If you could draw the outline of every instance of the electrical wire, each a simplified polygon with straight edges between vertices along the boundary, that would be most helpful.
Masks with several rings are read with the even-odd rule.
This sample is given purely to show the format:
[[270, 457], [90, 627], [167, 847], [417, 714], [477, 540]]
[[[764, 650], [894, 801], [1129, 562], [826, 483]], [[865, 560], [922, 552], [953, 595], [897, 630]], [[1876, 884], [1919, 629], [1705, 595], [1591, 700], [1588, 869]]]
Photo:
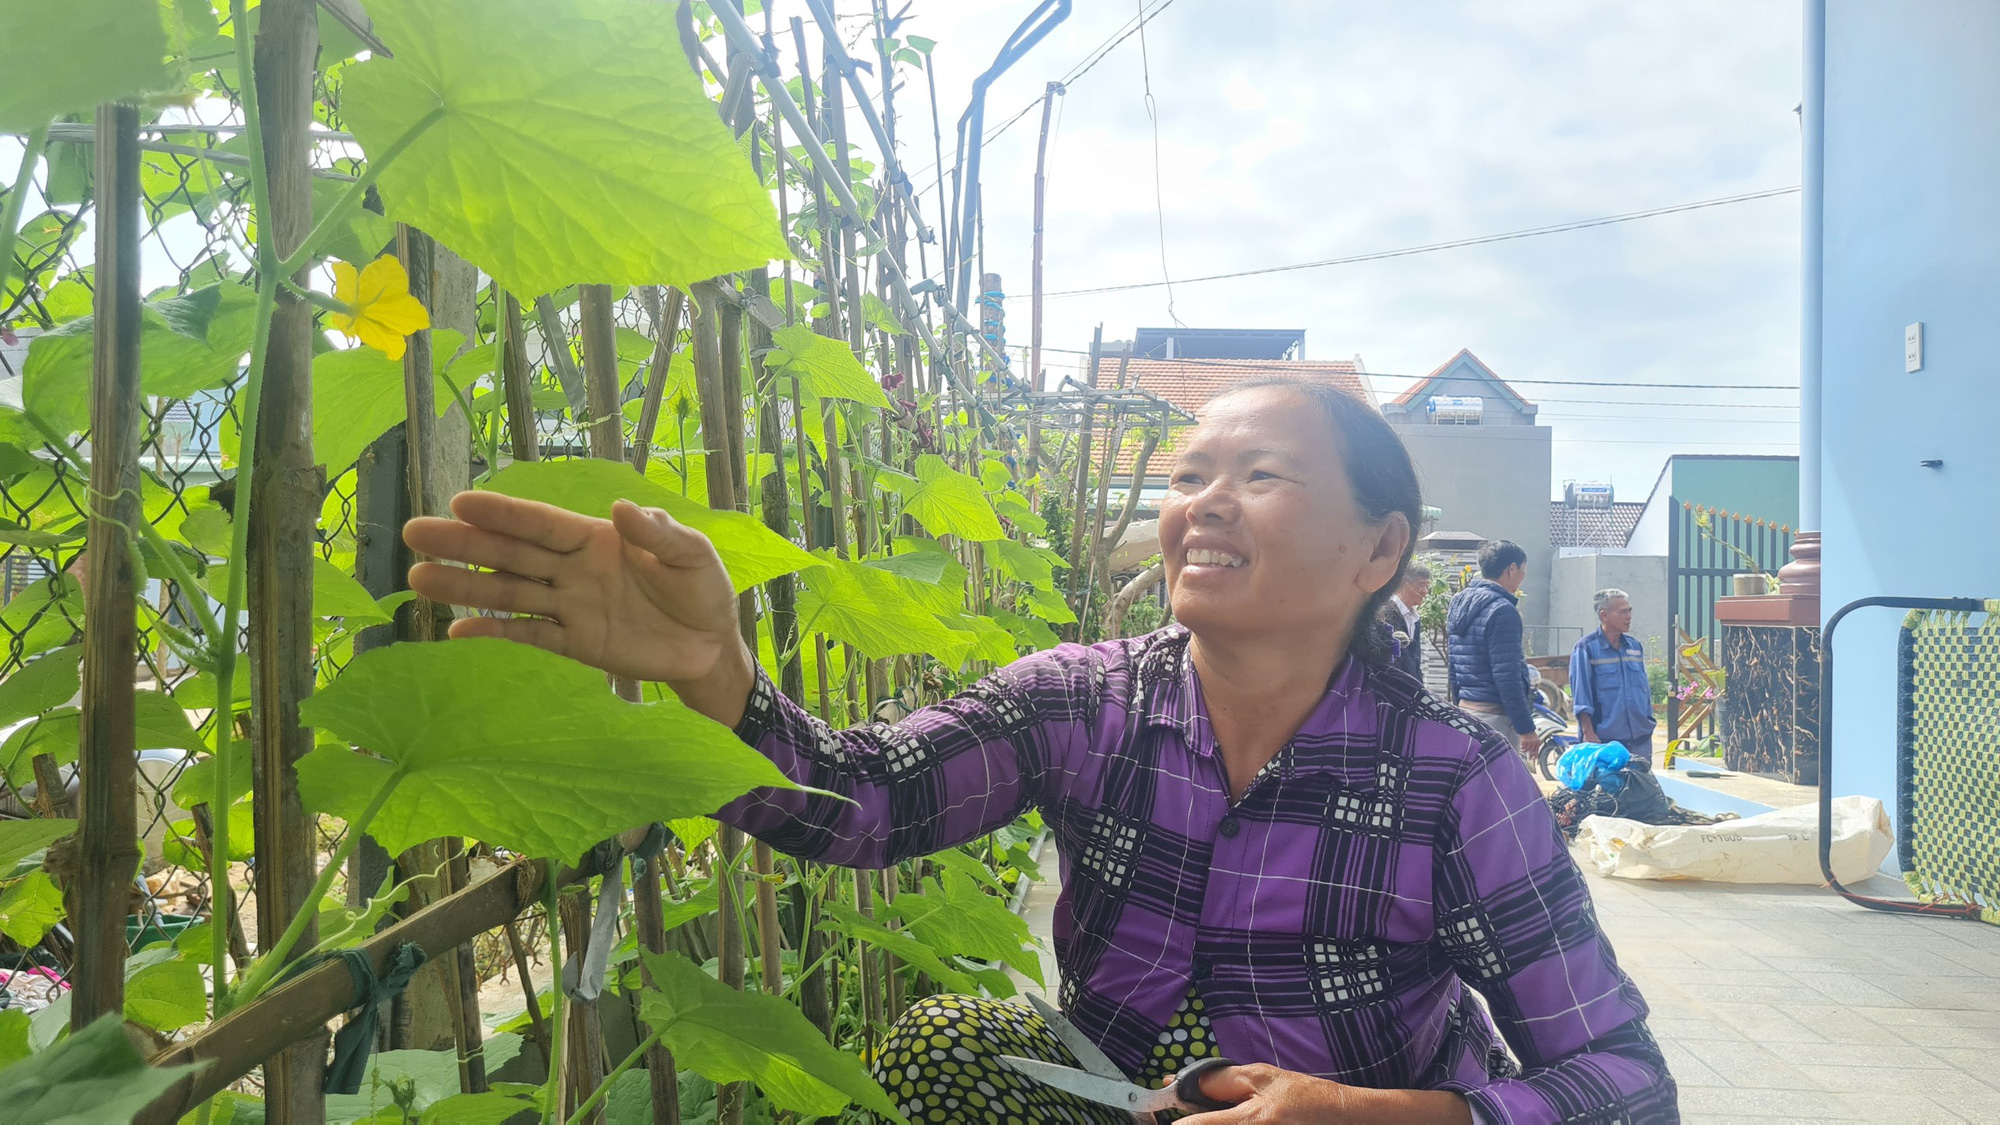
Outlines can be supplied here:
[[1150, 60], [1144, 28], [1146, 20], [1144, 0], [1139, 0], [1138, 31], [1141, 48], [1144, 101], [1151, 126], [1156, 205], [1156, 220], [1162, 277], [1167, 293], [1166, 307], [1169, 317], [1176, 326], [1185, 327], [1175, 311], [1173, 284], [1167, 258], [1167, 242], [1164, 224], [1164, 211], [1157, 102], [1150, 87]]
[[[1744, 384], [1635, 382], [1509, 378], [1503, 381], [1510, 385], [1588, 386], [1594, 387], [1735, 390], [1798, 390], [1798, 384]], [[1278, 361], [1249, 361], [1222, 359], [1178, 358], [1171, 360], [1153, 360], [1135, 356], [1134, 362], [1170, 362], [1178, 365], [1206, 367], [1264, 373], [1272, 373], [1271, 364]], [[1419, 381], [1430, 378], [1436, 373], [1418, 375], [1414, 374], [1368, 371], [1356, 373], [1365, 375], [1370, 379], [1386, 378]], [[1044, 352], [1089, 356], [1088, 350], [1055, 347], [1044, 344]], [[1120, 358], [1113, 353], [1102, 357], [1106, 363]], [[1293, 361], [1309, 364], [1328, 361]]]
[[[1179, 284], [1227, 280], [1382, 260], [1568, 232], [1798, 193], [1802, 189], [1795, 185], [1668, 206], [1493, 234], [1327, 259], [1244, 270], [1180, 279]], [[1136, 282], [1046, 292], [1044, 298], [1066, 297], [1138, 290], [1162, 286], [1166, 282]], [[1014, 295], [1007, 299], [1022, 299], [1028, 295]]]

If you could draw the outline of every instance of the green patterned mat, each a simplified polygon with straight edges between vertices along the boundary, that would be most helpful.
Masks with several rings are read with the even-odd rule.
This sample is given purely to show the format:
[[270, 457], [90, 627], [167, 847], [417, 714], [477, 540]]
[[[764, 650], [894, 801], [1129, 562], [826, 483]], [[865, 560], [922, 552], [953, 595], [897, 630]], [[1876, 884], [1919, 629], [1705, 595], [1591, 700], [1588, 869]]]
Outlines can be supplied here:
[[1907, 616], [1899, 638], [1898, 817], [1899, 858], [1905, 879], [1916, 894], [1928, 901], [1978, 904], [1986, 921], [2000, 924], [2000, 600], [1986, 602], [1985, 614], [1916, 611]]

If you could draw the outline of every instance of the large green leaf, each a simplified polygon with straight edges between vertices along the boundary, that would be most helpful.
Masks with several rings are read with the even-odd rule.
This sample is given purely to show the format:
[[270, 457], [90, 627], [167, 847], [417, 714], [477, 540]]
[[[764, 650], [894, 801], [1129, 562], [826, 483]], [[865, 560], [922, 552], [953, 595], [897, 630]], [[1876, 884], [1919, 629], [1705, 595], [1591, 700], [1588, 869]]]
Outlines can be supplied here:
[[1039, 959], [1030, 947], [1033, 941], [1025, 920], [1011, 911], [1002, 899], [985, 891], [965, 871], [946, 868], [940, 876], [925, 880], [922, 893], [902, 893], [884, 908], [900, 917], [908, 928], [929, 945], [975, 959], [1005, 962], [1039, 984], [1043, 982]]
[[946, 626], [967, 639], [968, 647], [966, 658], [978, 659], [997, 664], [1009, 663], [1018, 655], [1014, 638], [1010, 633], [991, 618], [967, 613], [961, 613], [940, 619]]
[[887, 1094], [869, 1075], [860, 1060], [831, 1046], [795, 1005], [776, 996], [736, 991], [718, 982], [686, 958], [672, 953], [643, 954], [658, 990], [640, 993], [641, 1016], [663, 1035], [679, 1066], [717, 1082], [748, 1081], [756, 1083], [774, 1106], [809, 1116], [834, 1116], [851, 1102], [897, 1122], [904, 1121]]
[[203, 980], [197, 963], [172, 946], [160, 946], [135, 954], [127, 963], [125, 989], [125, 1014], [127, 1019], [162, 1032], [170, 1032], [200, 1021], [206, 1017], [207, 999]]
[[[397, 1109], [401, 1097], [413, 1112], [426, 1114], [420, 1120], [427, 1122], [433, 1120], [426, 1111], [454, 1100], [459, 1095], [459, 1070], [456, 1052], [408, 1049], [378, 1052], [371, 1057], [356, 1095], [329, 1094], [326, 1099], [328, 1125], [369, 1120], [385, 1109], [399, 1125], [418, 1118], [405, 1118]], [[522, 1046], [521, 1036], [510, 1033], [486, 1034], [482, 1048], [489, 1074], [518, 1056]], [[445, 1113], [455, 1113], [460, 1107], [453, 1107]], [[527, 1107], [517, 1105], [515, 1112]]]
[[20, 862], [35, 853], [43, 850], [56, 841], [73, 833], [77, 827], [77, 822], [70, 819], [25, 819], [21, 820], [0, 820], [0, 879], [9, 875]]
[[932, 654], [954, 665], [962, 660], [971, 639], [944, 626], [927, 607], [900, 585], [907, 581], [885, 571], [823, 555], [822, 567], [802, 573], [798, 609], [803, 628], [854, 646], [866, 656], [877, 658], [903, 654]]
[[1068, 562], [1048, 548], [1033, 547], [1007, 539], [998, 539], [987, 544], [989, 560], [1004, 574], [1011, 578], [1028, 584], [1040, 590], [1055, 590], [1054, 569], [1059, 568], [1067, 569]]
[[20, 133], [49, 124], [57, 116], [86, 111], [103, 102], [125, 100], [167, 88], [172, 80], [164, 64], [168, 49], [157, 0], [71, 0], [65, 4], [38, 0], [7, 0], [0, 5], [0, 120], [0, 133]]
[[24, 948], [34, 947], [64, 916], [63, 894], [44, 871], [38, 868], [31, 871], [0, 894], [0, 931]]
[[47, 1049], [0, 1071], [0, 1101], [9, 1120], [47, 1125], [74, 1125], [129, 1120], [151, 1101], [197, 1067], [190, 1066], [150, 1067], [129, 1038], [118, 1014], [107, 1014]]
[[739, 593], [782, 574], [820, 565], [820, 560], [770, 530], [747, 513], [713, 510], [635, 472], [625, 463], [596, 459], [573, 459], [515, 463], [495, 474], [481, 487], [512, 496], [539, 501], [590, 516], [608, 519], [613, 502], [621, 497], [643, 506], [662, 508], [674, 518], [705, 534], [714, 544]]
[[389, 216], [425, 229], [514, 292], [544, 293], [575, 282], [685, 285], [789, 256], [769, 197], [683, 56], [671, 6], [641, 0], [369, 0], [374, 30], [395, 51], [394, 59], [377, 56], [346, 71], [341, 115], [371, 158], [379, 158], [430, 113], [442, 112], [438, 122], [410, 145], [377, 181]]
[[[52, 651], [17, 670], [0, 682], [0, 727], [8, 726], [24, 718], [39, 715], [70, 702], [80, 690], [80, 670], [81, 646], [71, 646]], [[0, 873], [4, 873], [4, 864], [0, 864]]]
[[353, 820], [395, 773], [402, 779], [369, 830], [393, 853], [438, 836], [473, 836], [529, 855], [572, 860], [601, 839], [652, 820], [709, 814], [754, 787], [791, 785], [769, 761], [739, 741], [730, 730], [672, 700], [651, 704], [628, 704], [612, 694], [601, 672], [542, 650], [498, 639], [466, 639], [444, 644], [400, 644], [357, 657], [339, 677], [300, 706], [302, 721], [380, 754], [381, 758], [324, 745], [299, 762], [300, 787], [310, 808]]
[[[49, 754], [59, 766], [76, 762], [80, 733], [78, 710], [66, 707], [53, 710], [38, 721], [21, 727], [0, 744], [0, 770], [10, 779], [28, 779], [31, 759], [38, 754]], [[158, 691], [142, 690], [134, 692], [136, 749], [165, 749], [206, 750], [206, 743], [192, 727], [184, 710], [172, 695]]]
[[945, 988], [955, 992], [976, 994], [979, 990], [978, 981], [963, 969], [945, 959], [949, 955], [933, 948], [909, 932], [891, 929], [876, 920], [868, 918], [844, 903], [829, 901], [822, 905], [822, 927], [877, 947], [928, 975]]
[[29, 1014], [17, 1008], [0, 1009], [0, 1070], [29, 1056], [32, 1052], [29, 1042], [30, 1022]]
[[[356, 462], [365, 447], [407, 418], [407, 397], [403, 364], [370, 347], [358, 347], [321, 353], [312, 360], [312, 375], [314, 459], [335, 476]], [[433, 330], [433, 364], [440, 369], [462, 344], [463, 337], [453, 330]], [[455, 402], [441, 379], [435, 384], [435, 399], [440, 415]]]
[[[180, 398], [223, 386], [234, 378], [251, 343], [255, 298], [249, 288], [223, 281], [186, 294], [147, 301], [142, 308], [140, 342], [143, 392], [168, 398]], [[77, 432], [87, 427], [93, 346], [94, 316], [83, 316], [33, 340], [23, 372], [23, 402], [62, 434]]]
[[879, 385], [869, 374], [846, 343], [821, 336], [804, 326], [789, 326], [773, 331], [774, 349], [766, 362], [781, 373], [798, 378], [803, 393], [818, 398], [844, 399], [887, 410], [892, 404]]
[[940, 456], [925, 453], [919, 457], [915, 467], [916, 487], [902, 486], [905, 513], [913, 517], [933, 536], [954, 535], [973, 541], [997, 540], [1006, 536], [990, 503], [978, 480], [952, 469]]

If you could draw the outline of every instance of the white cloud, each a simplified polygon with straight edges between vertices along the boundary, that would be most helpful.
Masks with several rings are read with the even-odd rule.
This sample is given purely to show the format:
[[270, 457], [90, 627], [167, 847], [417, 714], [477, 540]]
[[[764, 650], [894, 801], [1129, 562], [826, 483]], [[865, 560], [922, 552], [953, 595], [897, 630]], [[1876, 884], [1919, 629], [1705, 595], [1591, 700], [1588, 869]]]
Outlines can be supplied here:
[[[1798, 179], [1799, 18], [1794, 4], [1515, 2], [1366, 2], [1177, 0], [1148, 25], [1144, 56], [1158, 109], [1166, 256], [1176, 277], [1250, 269], [1529, 227], [1794, 184]], [[1363, 355], [1376, 371], [1420, 374], [1467, 346], [1504, 375], [1523, 379], [1760, 384], [1796, 381], [1798, 214], [1794, 195], [1577, 232], [1388, 261], [1174, 287], [1174, 312], [1191, 325], [1306, 328], [1310, 356]], [[1140, 43], [1135, 36], [1070, 86], [1051, 145], [1046, 284], [1051, 291], [1159, 279], [1161, 251]], [[1566, 399], [1795, 403], [1790, 393], [1521, 386], [1557, 429], [1557, 477], [1615, 477], [1622, 488], [1642, 489], [1669, 451], [1718, 452], [1717, 441], [1768, 452], [1796, 441], [1791, 424], [1743, 425], [1744, 419], [1793, 418], [1791, 410], [1616, 408]], [[947, 141], [972, 79], [1031, 5], [1017, 0], [914, 0], [907, 31], [934, 37]], [[985, 148], [986, 263], [1016, 294], [1026, 292], [1037, 114], [1031, 113]], [[991, 88], [987, 121], [1001, 123], [1132, 19], [1134, 4], [1085, 4]], [[1168, 319], [1165, 289], [1047, 300], [1047, 344], [1081, 350], [1100, 321], [1109, 339]], [[925, 141], [908, 154], [914, 171], [932, 160], [917, 82], [899, 104]], [[1026, 342], [1028, 302], [1009, 301], [1010, 339]]]

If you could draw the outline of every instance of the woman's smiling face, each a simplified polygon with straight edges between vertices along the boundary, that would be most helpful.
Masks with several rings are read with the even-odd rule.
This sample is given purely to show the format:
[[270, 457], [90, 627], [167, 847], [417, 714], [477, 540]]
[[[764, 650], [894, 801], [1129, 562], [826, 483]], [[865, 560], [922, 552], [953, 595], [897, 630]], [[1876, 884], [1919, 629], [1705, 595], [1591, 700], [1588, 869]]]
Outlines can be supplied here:
[[1174, 617], [1198, 636], [1245, 638], [1321, 633], [1344, 642], [1368, 597], [1394, 578], [1409, 531], [1401, 516], [1373, 524], [1359, 511], [1338, 444], [1339, 432], [1323, 407], [1302, 391], [1283, 387], [1262, 387], [1230, 394], [1208, 405], [1177, 459], [1159, 521], [1162, 554]]

